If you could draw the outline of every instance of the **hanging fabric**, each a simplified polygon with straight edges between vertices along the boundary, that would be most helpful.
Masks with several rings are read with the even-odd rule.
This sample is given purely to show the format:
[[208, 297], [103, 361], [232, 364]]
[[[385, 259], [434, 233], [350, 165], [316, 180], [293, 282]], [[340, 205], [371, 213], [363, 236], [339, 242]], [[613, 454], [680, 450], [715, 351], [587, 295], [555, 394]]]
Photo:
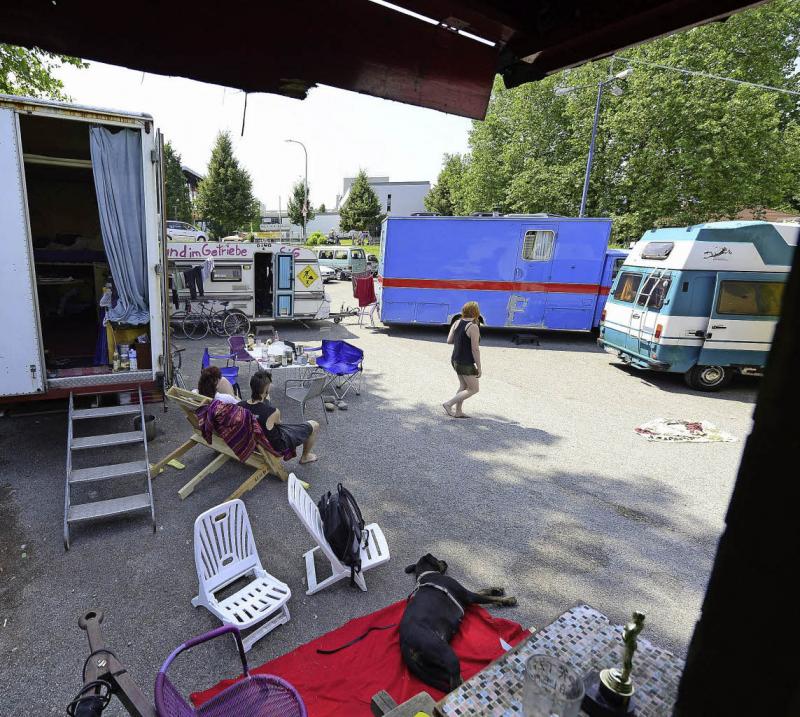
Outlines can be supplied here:
[[94, 126], [90, 128], [90, 146], [94, 181], [100, 218], [101, 235], [119, 301], [107, 311], [107, 320], [135, 325], [147, 324], [150, 318], [148, 293], [141, 137], [139, 131], [127, 129], [112, 131], [104, 127]]

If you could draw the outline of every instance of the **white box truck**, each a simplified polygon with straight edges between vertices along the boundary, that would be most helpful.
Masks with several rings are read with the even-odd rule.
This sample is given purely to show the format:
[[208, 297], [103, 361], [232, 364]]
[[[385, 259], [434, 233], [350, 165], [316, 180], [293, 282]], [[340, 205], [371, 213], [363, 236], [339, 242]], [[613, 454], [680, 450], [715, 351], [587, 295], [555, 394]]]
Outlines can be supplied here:
[[[157, 388], [164, 373], [169, 372], [165, 304], [165, 256], [161, 137], [151, 116], [35, 99], [0, 95], [0, 240], [3, 256], [0, 267], [0, 402], [129, 388]], [[138, 337], [138, 370], [113, 371], [112, 360], [116, 344], [133, 344]]]

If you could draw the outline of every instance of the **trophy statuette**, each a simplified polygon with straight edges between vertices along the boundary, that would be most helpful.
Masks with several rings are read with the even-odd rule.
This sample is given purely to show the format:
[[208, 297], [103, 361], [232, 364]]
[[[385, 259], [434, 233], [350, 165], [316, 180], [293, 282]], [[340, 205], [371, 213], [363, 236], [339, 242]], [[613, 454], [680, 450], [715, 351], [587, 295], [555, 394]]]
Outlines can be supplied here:
[[581, 708], [592, 717], [635, 717], [635, 711], [632, 699], [635, 690], [631, 675], [633, 664], [633, 656], [637, 648], [637, 639], [644, 626], [645, 614], [635, 610], [630, 621], [623, 627], [622, 636], [624, 647], [622, 667], [607, 668], [600, 671], [599, 675], [593, 674], [586, 681], [586, 693]]

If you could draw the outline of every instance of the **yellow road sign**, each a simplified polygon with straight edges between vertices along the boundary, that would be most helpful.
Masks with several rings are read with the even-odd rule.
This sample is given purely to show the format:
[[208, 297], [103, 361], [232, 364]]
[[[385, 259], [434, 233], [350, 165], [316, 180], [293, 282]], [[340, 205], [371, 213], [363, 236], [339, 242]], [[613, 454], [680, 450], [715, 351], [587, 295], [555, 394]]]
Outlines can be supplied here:
[[310, 265], [309, 265], [299, 273], [298, 277], [307, 289], [309, 287], [319, 278], [318, 275]]

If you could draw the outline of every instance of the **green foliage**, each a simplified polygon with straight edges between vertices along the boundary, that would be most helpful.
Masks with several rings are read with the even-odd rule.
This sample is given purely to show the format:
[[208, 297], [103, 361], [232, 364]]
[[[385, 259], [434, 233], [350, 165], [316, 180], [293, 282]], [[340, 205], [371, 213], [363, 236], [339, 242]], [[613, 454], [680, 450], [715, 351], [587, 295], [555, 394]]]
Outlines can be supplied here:
[[181, 168], [181, 156], [175, 151], [170, 142], [165, 142], [164, 149], [165, 201], [167, 212], [167, 219], [186, 222], [192, 222], [192, 211], [189, 188], [188, 184]]
[[[316, 214], [310, 201], [310, 184], [308, 188], [308, 194], [306, 197], [306, 188], [303, 180], [299, 180], [293, 185], [287, 206], [287, 214], [292, 224], [299, 225], [304, 228], [306, 224], [314, 218]], [[303, 212], [304, 201], [306, 201], [308, 209], [307, 215], [304, 221]]]
[[306, 242], [307, 245], [318, 245], [326, 243], [326, 237], [324, 233], [320, 231], [313, 232], [307, 237]]
[[62, 82], [52, 74], [62, 64], [83, 68], [89, 66], [81, 60], [73, 57], [47, 52], [37, 48], [29, 49], [0, 43], [0, 93], [22, 95], [64, 100], [68, 99]]
[[322, 213], [326, 213], [327, 211], [326, 206], [323, 202], [322, 204], [320, 204], [318, 209], [317, 212], [321, 214]]
[[252, 181], [248, 172], [240, 166], [234, 154], [231, 138], [229, 132], [219, 132], [213, 149], [206, 178], [199, 183], [196, 206], [199, 217], [206, 221], [212, 234], [218, 238], [229, 235], [240, 229], [250, 229], [254, 223], [257, 227], [261, 218], [259, 204], [252, 192]]
[[358, 173], [351, 187], [346, 200], [340, 210], [340, 229], [344, 232], [353, 230], [360, 231], [367, 231], [372, 235], [377, 235], [380, 231], [380, 225], [384, 218], [377, 195], [369, 184], [366, 172], [362, 169]]
[[464, 213], [464, 201], [460, 193], [463, 181], [463, 176], [467, 165], [464, 157], [459, 154], [445, 154], [443, 167], [434, 186], [424, 199], [425, 206], [428, 211], [443, 215], [459, 215]]
[[[743, 209], [800, 208], [800, 175], [794, 166], [800, 149], [800, 108], [795, 97], [724, 82], [666, 71], [632, 62], [634, 73], [616, 83], [624, 92], [620, 97], [604, 89], [586, 214], [612, 217], [615, 241], [626, 242], [654, 226], [679, 225], [732, 217]], [[449, 196], [458, 198], [459, 212], [485, 211], [497, 206], [504, 212], [547, 212], [575, 216], [578, 212], [599, 81], [626, 68], [622, 61], [602, 60], [509, 91], [497, 79], [485, 121], [472, 124], [469, 155], [461, 161], [462, 173], [448, 186]], [[800, 85], [795, 64], [800, 44], [800, 4], [793, 0], [774, 1], [728, 19], [647, 43], [621, 53], [630, 58], [794, 90]], [[555, 87], [584, 87], [562, 97], [554, 94]], [[446, 156], [442, 174], [449, 170]]]

